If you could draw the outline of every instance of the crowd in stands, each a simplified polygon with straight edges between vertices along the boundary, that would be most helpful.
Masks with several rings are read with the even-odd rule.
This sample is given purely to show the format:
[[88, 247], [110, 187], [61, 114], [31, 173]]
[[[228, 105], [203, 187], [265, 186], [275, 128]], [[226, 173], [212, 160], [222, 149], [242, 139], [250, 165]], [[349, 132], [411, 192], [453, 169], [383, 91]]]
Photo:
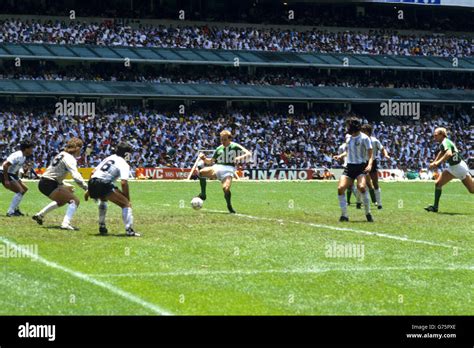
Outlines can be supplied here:
[[139, 25], [138, 27], [126, 26], [109, 21], [98, 23], [47, 21], [43, 22], [39, 20], [23, 21], [16, 19], [0, 20], [0, 42], [17, 43], [82, 44], [117, 46], [214, 49], [233, 50], [335, 53], [416, 56], [469, 57], [474, 54], [474, 39], [470, 37], [430, 34], [400, 34], [392, 30], [372, 30], [368, 32], [348, 31], [332, 32], [315, 28], [311, 30], [281, 29], [276, 28], [260, 29], [253, 27], [243, 28], [211, 25], [197, 26], [163, 26]]
[[[69, 12], [72, 7], [80, 17], [122, 18], [137, 19], [153, 18], [158, 19], [177, 19], [178, 10], [184, 10], [186, 20], [213, 22], [233, 22], [267, 24], [284, 24], [335, 27], [344, 27], [383, 28], [438, 31], [467, 31], [472, 30], [472, 13], [469, 9], [443, 6], [404, 6], [406, 7], [375, 4], [345, 3], [293, 2], [289, 5], [285, 2], [244, 0], [224, 2], [218, 7], [210, 5], [205, 1], [200, 1], [198, 6], [187, 7], [185, 2], [173, 8], [173, 3], [150, 1], [133, 2], [132, 8], [129, 1], [100, 0], [100, 2], [89, 0], [80, 0], [64, 2], [58, 1], [49, 1], [25, 0], [20, 2], [16, 1], [6, 1], [0, 2], [0, 13], [17, 14], [39, 14], [51, 16], [63, 16]], [[403, 9], [404, 15], [400, 18], [399, 9]], [[289, 16], [290, 9], [295, 15]]]
[[196, 84], [241, 84], [261, 86], [270, 85], [280, 85], [293, 87], [308, 86], [325, 87], [323, 86], [354, 87], [401, 88], [452, 89], [474, 89], [474, 79], [469, 74], [461, 73], [430, 73], [394, 71], [383, 71], [339, 70], [332, 70], [329, 75], [327, 70], [309, 69], [259, 69], [253, 74], [249, 74], [246, 68], [237, 68], [181, 66], [177, 69], [170, 70], [149, 68], [145, 69], [126, 68], [119, 64], [95, 65], [86, 66], [78, 65], [40, 67], [42, 66], [25, 64], [21, 69], [13, 67], [6, 67], [0, 68], [0, 79], [43, 80], [70, 81], [125, 81], [159, 83]]
[[[133, 167], [169, 167], [190, 168], [194, 164], [199, 149], [215, 149], [219, 144], [219, 132], [226, 128], [234, 133], [234, 140], [253, 152], [253, 162], [243, 165], [249, 168], [295, 168], [337, 167], [342, 165], [331, 158], [344, 140], [344, 120], [347, 115], [330, 113], [312, 112], [290, 115], [279, 112], [256, 112], [237, 110], [225, 112], [209, 111], [199, 111], [184, 115], [176, 113], [122, 108], [88, 117], [56, 116], [52, 113], [27, 110], [14, 112], [0, 111], [0, 159], [4, 159], [16, 148], [22, 138], [33, 138], [37, 145], [32, 161], [37, 168], [46, 167], [51, 159], [64, 145], [69, 138], [74, 136], [82, 138], [87, 145], [80, 161], [80, 166], [93, 167], [111, 152], [114, 144], [123, 139], [133, 143], [134, 151], [131, 161]], [[456, 116], [447, 113], [424, 116], [420, 121], [400, 120], [381, 121], [373, 124], [375, 134], [388, 150], [392, 158], [381, 162], [381, 167], [406, 170], [426, 168], [430, 160], [434, 158], [438, 146], [431, 137], [435, 127], [444, 126], [448, 128], [450, 137], [458, 147], [465, 160], [474, 156], [472, 133], [473, 116], [466, 113]]]

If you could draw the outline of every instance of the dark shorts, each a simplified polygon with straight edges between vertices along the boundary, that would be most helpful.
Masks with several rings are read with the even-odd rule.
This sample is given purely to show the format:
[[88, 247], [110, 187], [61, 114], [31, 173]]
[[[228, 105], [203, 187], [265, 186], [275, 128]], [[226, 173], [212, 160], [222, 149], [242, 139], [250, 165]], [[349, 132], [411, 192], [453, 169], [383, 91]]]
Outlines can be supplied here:
[[[8, 173], [9, 180], [14, 181], [20, 181], [19, 177], [17, 177], [19, 176], [14, 174]], [[3, 171], [0, 171], [0, 179], [3, 185], [5, 184], [4, 181], [4, 175]]]
[[344, 170], [342, 175], [344, 175], [354, 180], [359, 176], [361, 175], [365, 175], [364, 169], [366, 168], [367, 164], [368, 163], [364, 163], [360, 164], [347, 164], [347, 165]]
[[59, 184], [57, 181], [45, 178], [41, 178], [38, 185], [39, 191], [46, 196], [49, 197], [53, 191], [54, 191], [58, 188]]
[[372, 168], [370, 172], [371, 173], [377, 173], [378, 171], [378, 165], [377, 160], [374, 159], [373, 162]]
[[116, 187], [113, 183], [109, 183], [97, 178], [92, 178], [88, 183], [88, 188], [89, 196], [94, 199], [99, 199], [106, 198], [106, 196], [113, 192], [116, 188]]

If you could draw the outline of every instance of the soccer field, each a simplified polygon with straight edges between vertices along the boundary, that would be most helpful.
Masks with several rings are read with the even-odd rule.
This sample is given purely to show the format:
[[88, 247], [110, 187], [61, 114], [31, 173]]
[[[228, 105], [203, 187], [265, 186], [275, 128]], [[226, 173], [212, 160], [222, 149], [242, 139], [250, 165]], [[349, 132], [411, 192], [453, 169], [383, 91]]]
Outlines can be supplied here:
[[[30, 189], [21, 205], [26, 217], [8, 218], [4, 215], [13, 194], [2, 187], [0, 191], [0, 244], [11, 256], [0, 258], [0, 315], [85, 315], [89, 314], [142, 315], [170, 314], [183, 315], [468, 315], [474, 315], [473, 290], [474, 199], [459, 181], [445, 186], [438, 214], [428, 213], [422, 207], [432, 203], [434, 184], [417, 182], [381, 183], [384, 210], [373, 210], [375, 223], [367, 224], [363, 210], [357, 210], [354, 204], [349, 207], [350, 223], [338, 223], [340, 213], [336, 192], [337, 182], [234, 182], [233, 205], [239, 214], [231, 215], [226, 212], [225, 203], [219, 182], [208, 183], [208, 198], [201, 211], [190, 209], [189, 200], [200, 191], [198, 182], [142, 182], [130, 183], [136, 230], [144, 235], [140, 238], [125, 238], [120, 208], [109, 204], [108, 219], [109, 236], [98, 236], [96, 203], [82, 201], [73, 222], [81, 231], [63, 231], [58, 228], [66, 208], [55, 210], [40, 227], [30, 217], [50, 201], [39, 193], [35, 183], [28, 183]], [[38, 258], [14, 257], [13, 251], [30, 245], [37, 246]]]

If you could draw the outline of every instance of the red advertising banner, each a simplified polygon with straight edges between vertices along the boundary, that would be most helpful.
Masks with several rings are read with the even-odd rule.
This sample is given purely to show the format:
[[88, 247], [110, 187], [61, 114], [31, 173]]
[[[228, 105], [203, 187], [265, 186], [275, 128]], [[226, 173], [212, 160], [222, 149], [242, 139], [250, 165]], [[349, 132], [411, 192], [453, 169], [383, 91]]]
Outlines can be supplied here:
[[190, 168], [181, 169], [183, 168], [136, 168], [136, 179], [148, 179], [163, 180], [167, 180], [174, 179], [172, 180], [183, 179], [187, 179], [188, 175], [191, 170]]

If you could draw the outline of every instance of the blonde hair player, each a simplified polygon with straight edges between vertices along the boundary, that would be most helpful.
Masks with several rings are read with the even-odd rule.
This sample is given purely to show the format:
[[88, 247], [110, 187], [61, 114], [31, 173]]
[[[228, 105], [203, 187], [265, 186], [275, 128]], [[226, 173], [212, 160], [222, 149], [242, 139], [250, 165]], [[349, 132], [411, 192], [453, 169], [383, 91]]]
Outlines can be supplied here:
[[78, 138], [71, 138], [67, 143], [65, 149], [54, 157], [50, 165], [42, 176], [38, 185], [39, 191], [53, 201], [46, 206], [39, 212], [32, 217], [39, 225], [43, 225], [44, 217], [50, 212], [68, 203], [66, 214], [61, 225], [61, 229], [70, 230], [77, 230], [70, 224], [73, 216], [79, 206], [80, 202], [79, 198], [73, 194], [74, 190], [72, 185], [62, 183], [69, 172], [75, 181], [82, 189], [87, 190], [87, 186], [83, 178], [77, 168], [77, 162], [76, 158], [80, 156], [83, 145], [83, 141]]
[[469, 168], [463, 159], [462, 159], [456, 146], [447, 136], [447, 129], [440, 127], [435, 129], [433, 136], [436, 142], [440, 143], [439, 151], [434, 161], [430, 163], [429, 168], [434, 169], [440, 166], [444, 162], [448, 162], [448, 168], [444, 170], [435, 183], [435, 195], [434, 204], [427, 207], [424, 209], [430, 212], [438, 212], [440, 198], [442, 191], [442, 187], [454, 178], [460, 179], [470, 193], [474, 193], [474, 181], [469, 172]]
[[[227, 204], [228, 211], [231, 213], [235, 213], [231, 203], [231, 186], [233, 177], [235, 173], [235, 164], [245, 160], [251, 158], [252, 154], [251, 152], [240, 145], [232, 141], [232, 136], [231, 132], [227, 130], [223, 130], [220, 134], [221, 145], [215, 151], [212, 158], [208, 158], [202, 153], [199, 154], [199, 158], [202, 162], [198, 165], [199, 173], [199, 177], [201, 193], [197, 196], [203, 200], [206, 200], [206, 179], [217, 179], [221, 181], [225, 199]], [[209, 167], [204, 167], [204, 165], [213, 165]]]

